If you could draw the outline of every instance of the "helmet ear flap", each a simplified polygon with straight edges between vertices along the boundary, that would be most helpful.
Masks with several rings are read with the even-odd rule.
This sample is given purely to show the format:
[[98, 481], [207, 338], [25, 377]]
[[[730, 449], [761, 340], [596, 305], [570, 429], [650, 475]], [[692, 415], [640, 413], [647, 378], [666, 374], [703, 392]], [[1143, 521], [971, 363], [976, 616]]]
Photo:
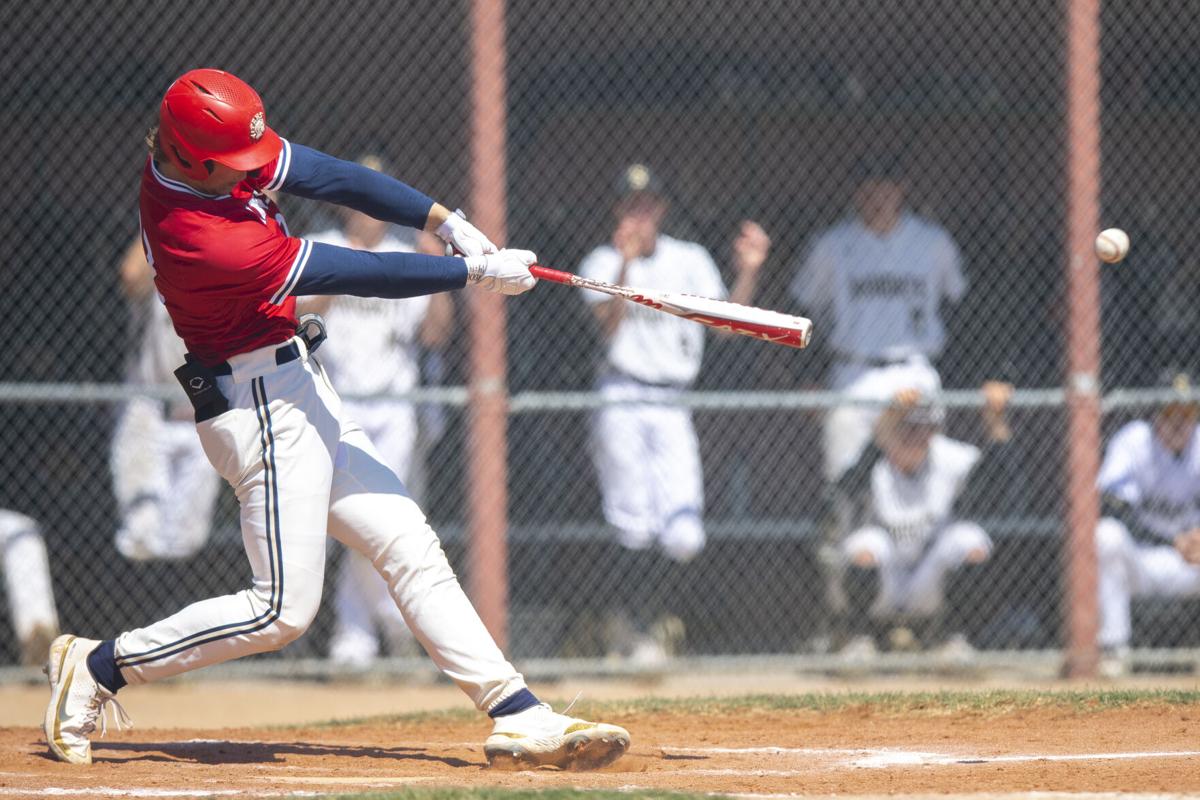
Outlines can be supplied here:
[[169, 161], [187, 177], [196, 180], [202, 180], [208, 177], [209, 171], [202, 160], [167, 126], [160, 126], [160, 133], [162, 150]]

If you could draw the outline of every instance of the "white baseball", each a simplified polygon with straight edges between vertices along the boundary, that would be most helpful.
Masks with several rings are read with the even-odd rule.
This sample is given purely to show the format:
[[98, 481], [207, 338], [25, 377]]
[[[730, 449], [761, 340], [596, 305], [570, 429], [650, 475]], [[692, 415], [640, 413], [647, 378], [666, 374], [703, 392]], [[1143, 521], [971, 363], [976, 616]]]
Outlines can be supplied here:
[[1122, 261], [1126, 256], [1129, 250], [1130, 242], [1128, 235], [1120, 228], [1110, 228], [1101, 232], [1097, 237], [1095, 243], [1095, 252], [1100, 259], [1107, 263], [1116, 263]]

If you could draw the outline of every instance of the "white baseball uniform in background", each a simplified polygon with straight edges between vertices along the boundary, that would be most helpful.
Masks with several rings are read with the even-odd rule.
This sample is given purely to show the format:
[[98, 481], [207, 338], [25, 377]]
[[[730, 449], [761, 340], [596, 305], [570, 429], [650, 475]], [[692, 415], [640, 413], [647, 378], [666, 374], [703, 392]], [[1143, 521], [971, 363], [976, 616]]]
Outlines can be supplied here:
[[[854, 397], [887, 400], [900, 388], [940, 389], [941, 381], [932, 363], [944, 346], [945, 334], [939, 308], [943, 300], [960, 301], [967, 289], [957, 246], [944, 228], [906, 212], [891, 231], [881, 235], [868, 228], [855, 216], [816, 236], [791, 286], [791, 295], [808, 313], [829, 326], [826, 340], [834, 355], [830, 387]], [[832, 481], [853, 464], [869, 441], [882, 407], [845, 406], [832, 410], [826, 420], [824, 440], [826, 478]]]
[[1200, 428], [1194, 431], [1186, 448], [1177, 456], [1161, 444], [1148, 421], [1133, 421], [1122, 427], [1109, 442], [1098, 478], [1099, 490], [1133, 506], [1139, 522], [1149, 533], [1161, 537], [1161, 544], [1136, 541], [1124, 523], [1108, 516], [1100, 520], [1096, 534], [1100, 618], [1099, 645], [1110, 649], [1127, 645], [1132, 637], [1130, 604], [1132, 596], [1182, 596], [1200, 593], [1200, 567], [1187, 563], [1172, 544], [1174, 536], [1200, 527]]
[[870, 553], [879, 569], [880, 589], [871, 613], [875, 616], [906, 614], [930, 617], [942, 608], [946, 574], [964, 565], [971, 550], [979, 549], [990, 555], [992, 541], [978, 524], [953, 518], [953, 508], [981, 454], [975, 446], [937, 434], [932, 438], [925, 464], [915, 474], [906, 475], [881, 456], [870, 470], [870, 523], [850, 533], [840, 546], [844, 564], [849, 565], [860, 553]]
[[[418, 443], [418, 418], [415, 405], [392, 397], [409, 391], [420, 385], [420, 329], [430, 304], [429, 295], [400, 300], [335, 296], [325, 314], [329, 336], [317, 356], [336, 386], [346, 395], [379, 395], [373, 398], [343, 399], [343, 415], [361, 426], [386, 463], [404, 483], [412, 497], [419, 499], [411, 483], [420, 471]], [[330, 646], [331, 659], [351, 665], [365, 666], [379, 654], [378, 625], [395, 655], [413, 641], [386, 583], [368, 560], [351, 549], [342, 554], [335, 595], [336, 624]], [[415, 249], [389, 233], [372, 250], [376, 252], [411, 252]], [[340, 230], [333, 229], [308, 237], [313, 241], [344, 247], [352, 246]]]
[[[12, 622], [13, 633], [21, 646], [23, 658], [28, 660], [30, 645], [39, 645], [44, 649], [59, 630], [59, 625], [47, 552], [43, 537], [36, 522], [27, 516], [8, 510], [0, 510], [0, 565], [3, 569], [7, 600]], [[38, 656], [44, 659], [44, 652], [38, 652]]]
[[[695, 556], [704, 547], [703, 510], [703, 481], [699, 447], [689, 409], [671, 403], [697, 379], [703, 357], [705, 328], [689, 321], [629, 303], [607, 346], [605, 362], [598, 379], [598, 389], [608, 404], [594, 416], [592, 446], [607, 521], [618, 529], [622, 545], [641, 550], [657, 542], [668, 556], [683, 562]], [[728, 293], [713, 259], [702, 246], [660, 234], [653, 255], [630, 263], [623, 282], [633, 287], [683, 292], [723, 300]], [[595, 248], [582, 262], [579, 272], [585, 277], [612, 283], [618, 279], [623, 259], [610, 244]], [[609, 297], [585, 290], [582, 297], [590, 304], [608, 301]]]
[[115, 541], [117, 548], [125, 557], [136, 560], [185, 558], [195, 554], [207, 540], [221, 481], [208, 462], [195, 432], [192, 409], [172, 373], [184, 361], [185, 345], [175, 332], [164, 305], [153, 292], [144, 303], [145, 321], [139, 349], [128, 367], [126, 381], [132, 385], [167, 386], [174, 397], [169, 401], [134, 395], [123, 405], [114, 433], [110, 461], [120, 519]]

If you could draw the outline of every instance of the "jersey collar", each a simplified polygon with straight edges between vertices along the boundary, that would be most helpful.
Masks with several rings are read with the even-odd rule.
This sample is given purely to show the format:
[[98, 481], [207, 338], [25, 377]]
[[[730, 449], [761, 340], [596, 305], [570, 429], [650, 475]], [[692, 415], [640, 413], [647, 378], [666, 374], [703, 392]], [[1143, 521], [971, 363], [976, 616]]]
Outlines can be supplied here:
[[231, 194], [217, 195], [207, 194], [199, 191], [184, 183], [165, 177], [159, 170], [153, 159], [151, 159], [150, 164], [153, 175], [158, 183], [167, 188], [172, 190], [181, 192], [205, 199], [212, 200], [226, 199], [231, 197]]

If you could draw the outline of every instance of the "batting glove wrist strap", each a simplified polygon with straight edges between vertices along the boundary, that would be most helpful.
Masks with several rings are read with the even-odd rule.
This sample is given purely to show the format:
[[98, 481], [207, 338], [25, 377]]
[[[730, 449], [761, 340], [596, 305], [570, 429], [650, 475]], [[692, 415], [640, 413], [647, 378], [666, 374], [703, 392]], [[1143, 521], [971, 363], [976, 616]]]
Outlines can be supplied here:
[[469, 282], [487, 290], [507, 295], [515, 295], [523, 293], [532, 288], [537, 282], [530, 272], [529, 267], [536, 262], [536, 256], [532, 251], [509, 249], [505, 249], [493, 254], [465, 257]]
[[440, 238], [457, 252], [467, 256], [478, 256], [497, 253], [499, 249], [486, 236], [467, 220], [460, 209], [447, 218], [435, 231]]

